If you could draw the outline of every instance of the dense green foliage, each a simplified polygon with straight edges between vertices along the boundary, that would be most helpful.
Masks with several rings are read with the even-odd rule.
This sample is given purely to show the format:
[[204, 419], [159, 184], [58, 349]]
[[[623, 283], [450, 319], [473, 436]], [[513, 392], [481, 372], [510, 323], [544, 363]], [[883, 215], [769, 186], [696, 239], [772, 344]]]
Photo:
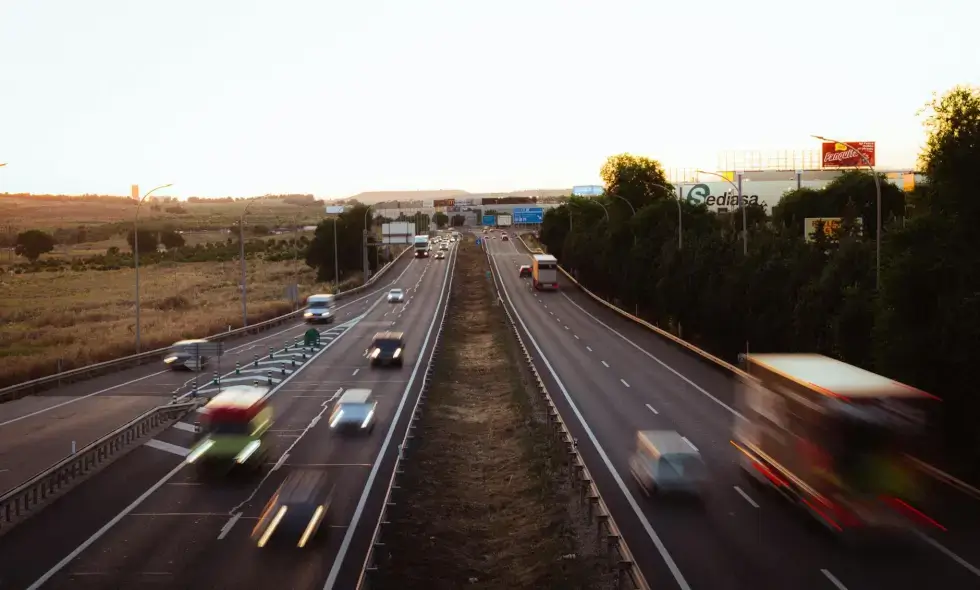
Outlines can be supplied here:
[[[960, 87], [929, 104], [928, 138], [921, 165], [930, 182], [909, 195], [881, 179], [883, 222], [881, 287], [875, 287], [876, 192], [871, 174], [859, 171], [847, 172], [821, 190], [804, 189], [786, 194], [769, 217], [761, 207], [749, 212], [748, 253], [743, 255], [741, 214], [714, 214], [702, 205], [678, 204], [658, 162], [625, 154], [611, 157], [601, 171], [608, 192], [599, 199], [575, 199], [545, 214], [539, 240], [590, 290], [717, 355], [732, 361], [745, 349], [761, 352], [820, 352], [932, 392], [943, 399], [939, 426], [948, 450], [968, 459], [980, 458], [980, 402], [972, 369], [980, 365], [980, 202], [971, 191], [980, 167], [980, 90]], [[827, 238], [820, 231], [813, 243], [803, 240], [803, 219], [807, 217], [843, 217], [842, 226]], [[682, 244], [678, 244], [678, 210], [683, 220]]]

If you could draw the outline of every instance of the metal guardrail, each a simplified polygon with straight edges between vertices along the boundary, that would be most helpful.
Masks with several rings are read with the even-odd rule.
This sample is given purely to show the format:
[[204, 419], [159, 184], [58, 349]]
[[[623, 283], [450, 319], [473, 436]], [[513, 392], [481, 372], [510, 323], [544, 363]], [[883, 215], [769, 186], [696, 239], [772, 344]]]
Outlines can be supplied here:
[[[104, 362], [92, 364], [17, 384], [0, 389], [0, 403], [18, 399], [34, 392], [48, 388], [54, 384], [60, 385], [144, 363], [149, 360], [158, 360], [169, 348], [161, 348]], [[220, 341], [263, 331], [300, 317], [306, 308], [304, 308], [255, 324], [206, 337], [208, 341]], [[410, 249], [406, 248], [394, 259], [383, 267], [363, 285], [336, 294], [337, 301], [345, 299], [369, 289]]]
[[399, 489], [396, 483], [398, 476], [402, 474], [401, 464], [405, 460], [409, 442], [414, 439], [416, 424], [421, 417], [421, 409], [424, 404], [434, 374], [433, 359], [441, 350], [441, 343], [447, 312], [449, 308], [452, 295], [452, 282], [455, 271], [455, 263], [459, 245], [454, 255], [453, 265], [448, 283], [449, 292], [447, 295], [422, 382], [420, 392], [403, 439], [398, 448], [398, 453], [376, 526], [371, 539], [371, 543], [358, 579], [356, 590], [366, 590], [370, 588], [370, 576], [378, 570], [378, 566], [388, 557], [387, 550], [381, 539], [383, 525], [390, 523], [386, 519], [389, 509], [395, 506], [393, 499], [393, 491]]
[[496, 281], [502, 281], [493, 265], [489, 251], [485, 249], [490, 267], [494, 274], [498, 299], [506, 314], [509, 322], [536, 383], [536, 387], [547, 405], [547, 419], [555, 435], [565, 446], [570, 468], [570, 475], [578, 482], [581, 502], [586, 503], [589, 517], [595, 521], [597, 538], [600, 543], [605, 538], [607, 555], [617, 575], [617, 587], [621, 589], [638, 590], [649, 590], [650, 587], [632, 555], [596, 485], [577, 447], [577, 442], [568, 429], [541, 376], [534, 365], [533, 358], [525, 343], [518, 325], [501, 295]]
[[0, 497], [0, 537], [7, 533], [20, 523], [41, 511], [46, 506], [130, 451], [147, 439], [151, 438], [197, 408], [205, 400], [199, 399], [194, 401], [157, 407], [71, 455]]

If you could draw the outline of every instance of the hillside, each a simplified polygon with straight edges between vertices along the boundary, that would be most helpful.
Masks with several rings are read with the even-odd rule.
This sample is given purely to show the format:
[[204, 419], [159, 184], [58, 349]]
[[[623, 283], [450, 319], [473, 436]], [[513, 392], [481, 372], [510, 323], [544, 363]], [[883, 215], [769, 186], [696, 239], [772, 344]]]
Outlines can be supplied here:
[[455, 198], [456, 197], [469, 195], [468, 191], [455, 189], [442, 189], [438, 190], [398, 191], [372, 191], [359, 193], [348, 198], [366, 204], [375, 204], [383, 202], [400, 201], [420, 201]]

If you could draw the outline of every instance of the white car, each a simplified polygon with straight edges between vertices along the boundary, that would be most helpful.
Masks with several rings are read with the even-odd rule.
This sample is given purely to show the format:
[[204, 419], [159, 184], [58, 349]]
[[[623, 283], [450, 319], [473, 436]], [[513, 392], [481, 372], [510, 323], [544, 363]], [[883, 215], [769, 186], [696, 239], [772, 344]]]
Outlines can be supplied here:
[[395, 288], [397, 289], [392, 289], [388, 292], [387, 299], [388, 303], [400, 303], [404, 301], [404, 291], [399, 288]]

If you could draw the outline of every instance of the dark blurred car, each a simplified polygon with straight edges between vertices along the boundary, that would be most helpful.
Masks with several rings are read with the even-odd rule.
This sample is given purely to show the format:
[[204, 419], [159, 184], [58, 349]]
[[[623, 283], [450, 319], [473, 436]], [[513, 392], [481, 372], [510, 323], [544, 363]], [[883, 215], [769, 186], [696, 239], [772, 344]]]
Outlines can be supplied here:
[[192, 340], [184, 340], [174, 343], [163, 360], [166, 365], [173, 370], [201, 371], [208, 366], [210, 360], [209, 356], [199, 354], [207, 347], [214, 346], [209, 341], [201, 339], [194, 339]]
[[371, 367], [385, 366], [388, 365], [402, 367], [404, 358], [404, 334], [401, 332], [382, 332], [375, 335], [370, 348], [365, 352], [370, 360]]
[[260, 548], [265, 547], [272, 542], [295, 542], [296, 547], [303, 548], [309, 545], [327, 516], [333, 495], [334, 485], [324, 471], [312, 469], [299, 469], [290, 473], [270, 500], [253, 530], [252, 537]]
[[519, 277], [522, 278], [528, 277], [532, 277], [532, 267], [529, 265], [522, 265], [519, 269]]

